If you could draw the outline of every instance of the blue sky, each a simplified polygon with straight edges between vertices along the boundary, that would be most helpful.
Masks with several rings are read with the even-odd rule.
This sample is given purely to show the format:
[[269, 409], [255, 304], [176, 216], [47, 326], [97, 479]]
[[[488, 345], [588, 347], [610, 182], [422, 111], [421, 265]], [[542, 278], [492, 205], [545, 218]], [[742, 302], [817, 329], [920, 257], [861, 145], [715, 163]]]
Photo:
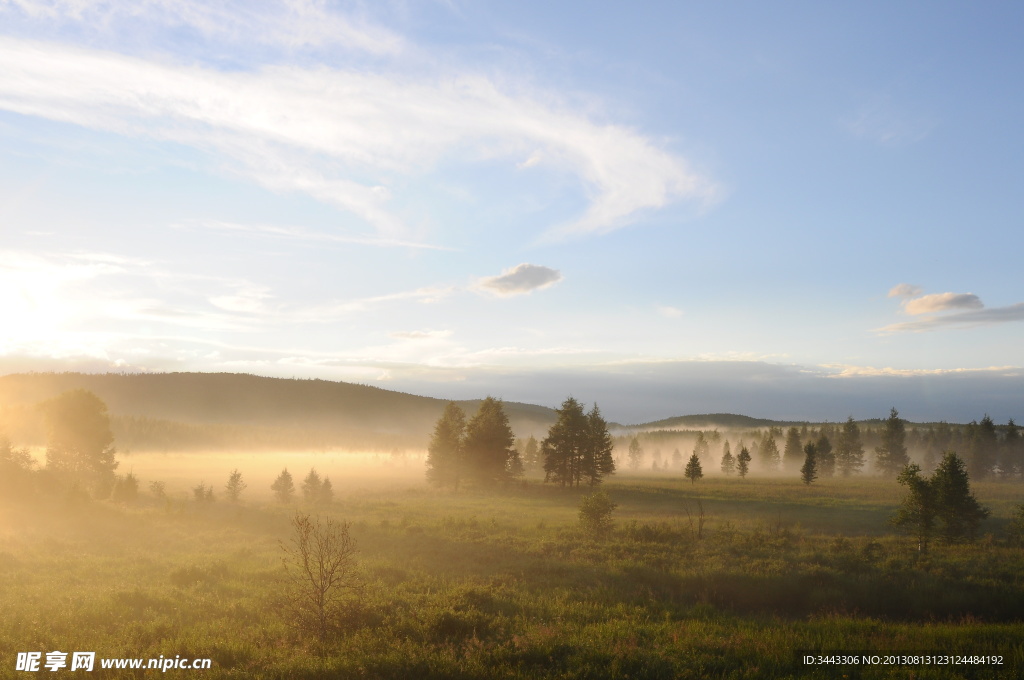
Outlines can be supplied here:
[[347, 380], [444, 397], [495, 396], [556, 406], [569, 393], [625, 423], [717, 410], [780, 418], [884, 417], [893, 404], [911, 419], [1021, 418], [1022, 369], [1024, 114], [1024, 8], [1018, 3], [517, 3], [414, 0], [378, 3], [31, 0], [0, 1], [0, 370], [202, 370]]

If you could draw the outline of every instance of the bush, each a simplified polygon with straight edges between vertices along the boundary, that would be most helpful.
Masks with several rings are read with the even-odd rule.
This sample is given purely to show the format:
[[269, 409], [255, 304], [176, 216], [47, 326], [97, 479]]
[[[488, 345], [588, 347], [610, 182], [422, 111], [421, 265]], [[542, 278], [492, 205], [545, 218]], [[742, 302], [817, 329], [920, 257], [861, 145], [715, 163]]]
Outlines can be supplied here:
[[592, 536], [599, 537], [607, 535], [611, 530], [613, 526], [611, 515], [617, 506], [604, 491], [600, 491], [583, 497], [580, 504], [579, 513], [580, 524], [585, 531]]

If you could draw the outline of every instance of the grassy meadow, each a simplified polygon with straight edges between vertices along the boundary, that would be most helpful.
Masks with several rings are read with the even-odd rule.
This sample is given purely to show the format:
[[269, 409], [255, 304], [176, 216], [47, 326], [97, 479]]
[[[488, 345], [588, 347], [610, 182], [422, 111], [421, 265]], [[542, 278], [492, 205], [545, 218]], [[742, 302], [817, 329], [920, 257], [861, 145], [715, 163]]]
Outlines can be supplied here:
[[[603, 485], [617, 506], [612, 534], [594, 539], [579, 529], [578, 506], [586, 490], [561, 489], [533, 479], [498, 490], [437, 491], [425, 485], [421, 458], [334, 453], [218, 455], [137, 454], [121, 458], [120, 472], [130, 470], [143, 481], [138, 501], [129, 505], [68, 497], [0, 502], [0, 677], [32, 677], [13, 669], [18, 651], [95, 651], [98, 657], [210, 657], [211, 670], [168, 670], [168, 675], [213, 678], [1015, 678], [1024, 672], [1024, 550], [1005, 542], [1002, 531], [1022, 493], [1017, 484], [975, 484], [976, 497], [993, 511], [977, 544], [934, 547], [927, 556], [886, 524], [902, 494], [895, 481], [872, 478], [820, 481], [809, 487], [793, 479], [709, 477], [693, 484], [672, 474], [615, 475]], [[363, 590], [347, 609], [343, 632], [321, 644], [290, 626], [281, 601], [283, 549], [295, 510], [351, 522]], [[1003, 656], [1003, 666], [808, 668], [797, 661], [797, 652], [923, 652]], [[286, 465], [299, 483], [311, 466], [331, 477], [336, 499], [326, 508], [274, 503], [268, 485]], [[223, 482], [236, 467], [249, 485], [238, 505], [224, 501]], [[158, 670], [97, 670], [86, 677], [152, 677]], [[216, 502], [196, 503], [189, 490], [201, 480], [215, 488]], [[165, 480], [169, 498], [158, 500], [146, 491], [151, 480]]]

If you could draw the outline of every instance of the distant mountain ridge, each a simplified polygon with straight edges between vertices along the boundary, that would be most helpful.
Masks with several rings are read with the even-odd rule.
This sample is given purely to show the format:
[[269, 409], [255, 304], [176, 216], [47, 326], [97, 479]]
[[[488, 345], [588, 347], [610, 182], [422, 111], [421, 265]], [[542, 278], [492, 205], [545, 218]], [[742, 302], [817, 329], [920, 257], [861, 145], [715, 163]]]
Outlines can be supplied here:
[[[221, 447], [235, 441], [239, 446], [301, 444], [318, 447], [356, 445], [374, 448], [424, 447], [448, 400], [405, 393], [366, 385], [316, 379], [290, 379], [231, 373], [116, 373], [92, 374], [70, 373], [25, 373], [0, 376], [0, 429], [40, 444], [44, 436], [36, 405], [70, 389], [87, 389], [98, 395], [107, 405], [120, 446], [173, 448], [180, 445]], [[803, 421], [780, 421], [720, 413], [680, 416], [634, 425], [610, 424], [620, 432], [662, 429], [698, 429], [780, 427], [801, 425]], [[529, 403], [503, 402], [516, 435], [543, 437], [558, 416], [554, 409]], [[476, 411], [481, 400], [457, 400], [470, 418]]]

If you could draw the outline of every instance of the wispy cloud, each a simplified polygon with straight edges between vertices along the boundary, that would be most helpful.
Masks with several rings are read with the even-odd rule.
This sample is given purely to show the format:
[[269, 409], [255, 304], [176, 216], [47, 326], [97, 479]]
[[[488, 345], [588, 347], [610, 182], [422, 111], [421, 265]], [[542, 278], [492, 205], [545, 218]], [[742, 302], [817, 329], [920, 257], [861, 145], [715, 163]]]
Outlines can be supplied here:
[[180, 228], [199, 228], [220, 231], [263, 235], [295, 241], [302, 241], [314, 243], [338, 243], [364, 245], [375, 247], [394, 247], [449, 251], [456, 250], [449, 247], [399, 239], [370, 236], [351, 236], [307, 230], [300, 227], [259, 224], [244, 224], [213, 220], [201, 220], [175, 225]]
[[978, 296], [971, 293], [959, 294], [948, 292], [937, 294], [931, 294], [905, 301], [903, 305], [906, 312], [912, 315], [919, 315], [954, 309], [979, 309], [985, 307]]
[[0, 11], [17, 11], [30, 18], [53, 25], [80, 24], [99, 32], [113, 33], [150, 28], [185, 28], [195, 31], [209, 40], [221, 43], [259, 43], [289, 48], [314, 48], [327, 46], [378, 55], [394, 55], [404, 50], [404, 40], [395, 33], [366, 20], [330, 9], [323, 0], [290, 0], [263, 2], [251, 0], [222, 0], [215, 2], [200, 0], [134, 0], [127, 2], [104, 0], [0, 0]]
[[704, 203], [717, 196], [716, 185], [647, 137], [624, 126], [601, 123], [565, 107], [553, 93], [503, 89], [493, 79], [471, 73], [410, 76], [396, 71], [359, 71], [324, 67], [266, 66], [254, 71], [229, 73], [202, 66], [187, 66], [53, 43], [0, 38], [0, 109], [125, 135], [182, 143], [228, 160], [227, 168], [276, 191], [300, 192], [357, 215], [386, 237], [407, 240], [408, 228], [392, 209], [394, 193], [444, 160], [472, 164], [483, 157], [508, 159], [512, 165], [525, 159], [577, 177], [590, 202], [582, 216], [546, 230], [547, 239], [560, 239], [610, 231], [628, 224], [639, 212], [686, 199]]
[[901, 283], [891, 288], [888, 294], [888, 297], [901, 297], [899, 298], [913, 297], [922, 293], [922, 289], [918, 286], [905, 283]]
[[874, 96], [852, 113], [840, 119], [840, 125], [855, 136], [885, 146], [911, 144], [924, 140], [937, 126], [936, 120], [930, 117], [913, 113], [895, 103], [890, 96]]
[[500, 275], [481, 279], [477, 284], [476, 288], [504, 297], [508, 297], [525, 294], [552, 286], [563, 279], [559, 271], [545, 266], [523, 263], [505, 270]]

